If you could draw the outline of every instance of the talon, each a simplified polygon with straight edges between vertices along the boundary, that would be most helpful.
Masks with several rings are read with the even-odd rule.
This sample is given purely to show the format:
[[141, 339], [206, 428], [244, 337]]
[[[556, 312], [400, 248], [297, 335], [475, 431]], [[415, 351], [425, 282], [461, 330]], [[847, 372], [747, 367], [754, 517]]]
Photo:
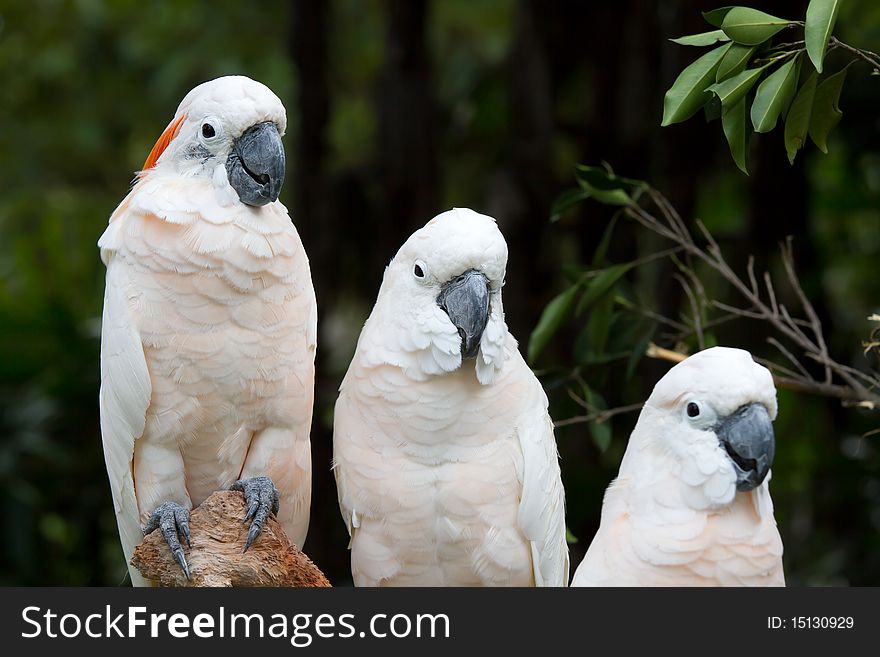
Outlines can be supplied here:
[[246, 523], [254, 517], [259, 507], [259, 499], [253, 499], [249, 504], [242, 522], [242, 525]]
[[185, 539], [187, 546], [191, 547], [190, 530], [188, 520], [188, 513], [183, 507], [179, 507], [174, 510], [174, 516], [178, 529]]
[[161, 532], [172, 554], [188, 580], [190, 579], [190, 571], [179, 538], [179, 534], [183, 536], [188, 546], [190, 545], [190, 533], [188, 521], [189, 510], [175, 502], [169, 501], [161, 504], [154, 510], [143, 530], [145, 536], [158, 528]]
[[237, 481], [231, 486], [231, 490], [243, 491], [247, 508], [243, 524], [251, 520], [251, 525], [249, 529], [245, 545], [242, 552], [246, 552], [260, 533], [270, 514], [276, 515], [279, 509], [279, 494], [272, 481], [268, 477], [260, 476]]
[[242, 551], [242, 553], [246, 552], [251, 546], [256, 537], [261, 529], [261, 526], [254, 522], [249, 529], [248, 534], [245, 545]]

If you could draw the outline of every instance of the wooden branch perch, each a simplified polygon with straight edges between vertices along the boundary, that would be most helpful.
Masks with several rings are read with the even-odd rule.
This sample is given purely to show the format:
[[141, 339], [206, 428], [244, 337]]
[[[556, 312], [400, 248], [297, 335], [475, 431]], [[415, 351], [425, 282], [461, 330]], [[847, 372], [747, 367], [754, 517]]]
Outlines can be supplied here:
[[235, 587], [256, 586], [293, 587], [329, 587], [330, 583], [314, 563], [289, 540], [277, 520], [270, 516], [261, 533], [247, 552], [242, 553], [249, 525], [241, 523], [246, 511], [242, 492], [220, 491], [214, 493], [190, 514], [191, 546], [184, 548], [192, 579], [187, 579], [174, 559], [159, 530], [151, 532], [135, 550], [131, 562], [146, 578], [168, 587]]

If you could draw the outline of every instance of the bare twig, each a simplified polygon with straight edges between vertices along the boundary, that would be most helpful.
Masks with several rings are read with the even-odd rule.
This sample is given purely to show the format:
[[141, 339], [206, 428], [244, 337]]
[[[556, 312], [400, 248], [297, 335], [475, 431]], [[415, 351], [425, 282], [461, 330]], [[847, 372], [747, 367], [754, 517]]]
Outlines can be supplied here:
[[673, 319], [664, 316], [651, 310], [637, 306], [625, 299], [622, 299], [617, 302], [628, 310], [634, 313], [655, 321], [659, 323], [667, 326], [682, 334], [690, 335], [691, 329], [684, 324]]
[[800, 362], [774, 337], [768, 337], [767, 341], [778, 349], [782, 354], [786, 356], [791, 363], [798, 369], [801, 375], [806, 378], [810, 376], [808, 372]]
[[639, 403], [602, 410], [598, 410], [584, 415], [576, 416], [554, 422], [554, 427], [557, 428], [576, 424], [593, 422], [602, 423], [617, 415], [638, 411], [643, 407], [643, 403]]
[[569, 397], [577, 404], [589, 412], [591, 410], [591, 406], [583, 399], [574, 393], [574, 391], [570, 388], [566, 388], [566, 391]]
[[764, 272], [764, 279], [765, 285], [770, 302], [772, 311], [774, 314], [778, 314], [779, 311], [774, 288], [772, 282], [769, 272]]
[[[850, 402], [863, 402], [854, 397], [851, 389], [845, 386], [804, 380], [800, 378], [774, 375], [774, 383], [779, 387], [793, 390], [799, 392], [814, 394], [831, 397]], [[680, 352], [659, 347], [652, 342], [646, 350], [646, 356], [679, 364], [689, 356]], [[788, 369], [758, 358], [759, 362], [775, 369]], [[862, 407], [873, 409], [872, 405]]]
[[646, 355], [651, 358], [659, 359], [677, 363], [684, 361], [689, 355], [680, 352], [663, 348], [652, 342], [650, 342], [646, 350]]
[[[639, 205], [631, 205], [624, 210], [625, 214], [652, 232], [673, 242], [678, 247], [673, 259], [682, 274], [675, 276], [684, 289], [694, 316], [693, 326], [680, 333], [680, 338], [694, 335], [702, 348], [705, 329], [738, 317], [767, 323], [780, 337], [768, 336], [768, 342], [781, 353], [794, 369], [766, 361], [776, 372], [776, 383], [782, 387], [831, 397], [862, 408], [880, 409], [880, 378], [876, 372], [867, 373], [839, 362], [832, 358], [828, 350], [821, 321], [803, 289], [796, 273], [791, 237], [779, 247], [788, 285], [798, 302], [805, 318], [794, 316], [784, 304], [778, 302], [775, 286], [768, 272], [763, 277], [765, 300], [755, 272], [754, 258], [749, 258], [744, 280], [728, 264], [717, 242], [702, 222], [696, 221], [697, 230], [706, 243], [705, 247], [699, 245], [669, 202], [659, 191], [649, 187], [646, 196], [657, 210], [661, 218]], [[693, 266], [682, 263], [677, 256], [679, 251], [687, 258], [702, 262], [727, 281], [745, 302], [742, 307], [709, 298]], [[676, 362], [685, 358], [683, 354], [651, 344], [648, 349], [648, 356]], [[704, 321], [701, 311], [707, 305], [724, 311], [726, 315], [716, 320]], [[822, 366], [822, 378], [814, 378], [804, 363], [804, 358]], [[873, 336], [866, 349], [880, 349], [880, 326], [875, 340]], [[674, 321], [662, 317], [661, 322], [676, 329]], [[786, 347], [780, 338], [791, 344], [794, 348]]]
[[[784, 244], [780, 245], [782, 253], [782, 260], [792, 288], [796, 293], [807, 316], [820, 353], [827, 354], [827, 349], [821, 323], [812, 305], [807, 298], [795, 273], [793, 250], [792, 243], [793, 239], [790, 235]], [[832, 376], [829, 364], [825, 363], [825, 384], [830, 383]]]
[[[689, 303], [693, 320], [678, 321], [625, 300], [619, 302], [628, 310], [649, 318], [675, 332], [665, 334], [676, 347], [670, 350], [651, 342], [646, 349], [646, 356], [677, 364], [688, 357], [683, 341], [694, 336], [701, 350], [705, 343], [705, 331], [736, 319], [748, 319], [765, 323], [773, 332], [766, 338], [790, 366], [758, 357], [754, 359], [770, 369], [777, 387], [839, 400], [844, 406], [872, 410], [880, 410], [880, 374], [873, 370], [863, 371], [837, 361], [830, 355], [819, 316], [806, 294], [796, 273], [792, 238], [779, 245], [787, 285], [797, 302], [804, 317], [797, 317], [778, 299], [775, 284], [766, 270], [761, 279], [756, 275], [754, 258], [749, 256], [744, 278], [736, 273], [727, 262], [718, 243], [702, 222], [696, 219], [696, 238], [670, 203], [659, 191], [646, 185], [635, 198], [656, 208], [657, 215], [636, 202], [622, 209], [623, 214], [657, 235], [672, 242], [672, 247], [641, 258], [631, 263], [633, 267], [668, 256], [680, 272], [674, 275], [684, 291]], [[594, 422], [601, 423], [617, 415], [641, 410], [642, 402], [602, 410], [568, 389], [569, 396], [586, 413], [555, 422], [555, 427]], [[700, 262], [724, 279], [742, 300], [735, 305], [712, 298], [708, 294], [694, 266]], [[872, 352], [880, 359], [880, 315], [871, 315], [868, 319], [876, 324], [863, 346], [866, 354]], [[815, 378], [804, 361], [814, 362], [822, 368], [822, 378]], [[716, 308], [725, 312], [719, 316], [707, 317], [706, 308]], [[586, 388], [586, 383], [576, 369], [572, 377]]]
[[686, 279], [681, 274], [677, 274], [673, 277], [679, 282], [688, 298], [691, 307], [693, 319], [693, 328], [700, 349], [705, 348], [705, 342], [701, 322], [700, 312], [695, 295]]
[[832, 36], [829, 40], [829, 44], [833, 50], [833, 48], [840, 48], [847, 51], [871, 65], [876, 70], [880, 70], [880, 55], [867, 50], [856, 48], [847, 44]]

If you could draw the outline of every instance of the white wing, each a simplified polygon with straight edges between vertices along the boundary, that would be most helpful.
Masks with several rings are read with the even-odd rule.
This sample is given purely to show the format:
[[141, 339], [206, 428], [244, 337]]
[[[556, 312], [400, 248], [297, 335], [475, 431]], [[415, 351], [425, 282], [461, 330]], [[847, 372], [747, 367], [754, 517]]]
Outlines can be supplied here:
[[[150, 402], [151, 383], [140, 337], [132, 321], [128, 300], [130, 285], [124, 260], [109, 254], [108, 261], [102, 322], [100, 412], [101, 428], [105, 459], [123, 551], [128, 563], [135, 548], [143, 539], [134, 485], [132, 464], [135, 442], [144, 432], [146, 412]], [[134, 567], [129, 566], [133, 585], [148, 585], [147, 580], [143, 579]]]
[[[530, 542], [536, 586], [567, 586], [569, 573], [569, 555], [566, 538], [564, 490], [562, 484], [557, 450], [546, 396], [536, 379], [534, 383], [540, 394], [532, 395], [521, 416], [522, 420], [517, 429], [523, 460], [523, 472], [522, 495], [518, 513], [519, 525]], [[530, 370], [522, 363], [528, 375], [533, 377]]]

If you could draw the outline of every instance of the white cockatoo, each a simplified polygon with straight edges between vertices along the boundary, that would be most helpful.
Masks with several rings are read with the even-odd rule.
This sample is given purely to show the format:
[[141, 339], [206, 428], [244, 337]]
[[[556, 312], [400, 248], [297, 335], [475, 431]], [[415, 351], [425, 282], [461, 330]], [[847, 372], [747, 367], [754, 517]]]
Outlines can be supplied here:
[[770, 371], [755, 362], [747, 351], [716, 346], [696, 354], [676, 365], [658, 382], [642, 410], [621, 463], [619, 475], [606, 492], [599, 529], [573, 579], [572, 586], [784, 586], [781, 539], [775, 522], [768, 484], [775, 447], [772, 423], [777, 411], [776, 392]]
[[376, 304], [362, 331], [335, 408], [334, 463], [340, 507], [351, 536], [351, 559], [354, 582], [359, 586], [519, 585], [566, 586], [569, 568], [564, 519], [564, 493], [547, 399], [537, 379], [523, 360], [504, 320], [501, 291], [507, 262], [507, 245], [493, 218], [465, 209], [454, 209], [437, 216], [408, 239], [386, 269]]
[[[104, 452], [123, 549], [127, 562], [144, 533], [159, 527], [181, 568], [189, 575], [179, 536], [189, 541], [188, 512], [216, 490], [233, 487], [244, 492], [251, 521], [247, 546], [255, 539], [270, 512], [275, 512], [291, 540], [302, 546], [308, 527], [311, 482], [310, 443], [316, 340], [316, 303], [306, 254], [285, 207], [277, 200], [286, 168], [282, 139], [286, 126], [285, 109], [277, 96], [263, 84], [243, 76], [221, 77], [195, 87], [182, 101], [175, 116], [154, 147], [132, 189], [113, 214], [99, 244], [107, 270], [102, 329], [100, 410]], [[134, 584], [146, 583], [136, 570], [129, 568]]]

